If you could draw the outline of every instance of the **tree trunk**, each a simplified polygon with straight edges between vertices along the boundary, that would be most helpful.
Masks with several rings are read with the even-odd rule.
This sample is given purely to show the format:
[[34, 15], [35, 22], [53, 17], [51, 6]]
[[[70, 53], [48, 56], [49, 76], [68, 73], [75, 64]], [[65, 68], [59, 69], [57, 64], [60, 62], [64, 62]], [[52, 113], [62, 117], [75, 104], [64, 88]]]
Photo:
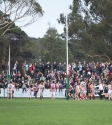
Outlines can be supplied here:
[[2, 58], [3, 54], [2, 51], [3, 45], [4, 44], [0, 43], [0, 71], [2, 71]]

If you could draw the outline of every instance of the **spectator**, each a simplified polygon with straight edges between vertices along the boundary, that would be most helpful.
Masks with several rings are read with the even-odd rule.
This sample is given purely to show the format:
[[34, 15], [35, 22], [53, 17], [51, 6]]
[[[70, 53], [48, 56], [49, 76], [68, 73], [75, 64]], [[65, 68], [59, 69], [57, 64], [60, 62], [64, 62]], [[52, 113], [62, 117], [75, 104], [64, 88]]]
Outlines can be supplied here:
[[45, 74], [45, 64], [43, 62], [42, 67], [42, 73]]
[[17, 73], [19, 68], [18, 63], [18, 61], [16, 61], [13, 67], [13, 70], [16, 75]]
[[40, 64], [38, 66], [39, 72], [42, 72], [42, 63], [40, 61]]
[[53, 64], [53, 71], [56, 72], [57, 70], [57, 65], [56, 60]]
[[28, 74], [29, 70], [29, 66], [27, 62], [25, 66], [26, 68], [26, 74]]
[[63, 66], [61, 62], [60, 62], [58, 66], [58, 70], [60, 73], [61, 75], [63, 71]]
[[36, 62], [34, 64], [34, 68], [35, 70], [34, 71], [36, 75], [38, 72], [38, 66]]
[[24, 77], [26, 73], [26, 60], [22, 65], [22, 71]]
[[80, 61], [78, 65], [79, 76], [83, 75], [82, 74], [82, 65]]
[[18, 71], [17, 75], [16, 73], [17, 81], [20, 77], [21, 80], [22, 76], [22, 75], [20, 71]]
[[66, 63], [67, 62], [64, 62], [63, 67], [63, 71], [66, 72], [66, 66], [67, 68]]
[[103, 92], [103, 86], [101, 80], [99, 82], [98, 88], [99, 86], [99, 94], [101, 101], [103, 98], [103, 94], [102, 96]]
[[62, 92], [63, 90], [63, 86], [61, 82], [59, 82], [59, 92]]
[[51, 65], [50, 62], [47, 62], [46, 67], [45, 65], [46, 71], [47, 75], [49, 73], [51, 69]]

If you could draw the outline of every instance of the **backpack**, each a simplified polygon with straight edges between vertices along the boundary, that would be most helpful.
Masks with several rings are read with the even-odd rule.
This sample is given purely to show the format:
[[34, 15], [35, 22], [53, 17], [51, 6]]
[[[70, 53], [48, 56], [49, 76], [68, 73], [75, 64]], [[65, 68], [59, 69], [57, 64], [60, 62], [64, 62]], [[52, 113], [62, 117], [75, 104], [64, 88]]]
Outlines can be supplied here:
[[105, 87], [104, 90], [104, 92], [108, 92], [108, 87]]

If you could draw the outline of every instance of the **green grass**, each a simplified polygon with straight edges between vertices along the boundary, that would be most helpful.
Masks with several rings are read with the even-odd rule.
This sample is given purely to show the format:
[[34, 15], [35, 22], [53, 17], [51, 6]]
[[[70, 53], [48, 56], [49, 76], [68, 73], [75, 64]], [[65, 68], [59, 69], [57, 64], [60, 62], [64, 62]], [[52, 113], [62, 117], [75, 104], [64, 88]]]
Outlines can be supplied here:
[[16, 98], [12, 100], [8, 100], [5, 98], [0, 98], [0, 125], [112, 125], [112, 103], [111, 101], [99, 100], [78, 101], [62, 99], [57, 99], [53, 100], [47, 99], [41, 100], [37, 99], [37, 100], [32, 99], [30, 100], [26, 99]]

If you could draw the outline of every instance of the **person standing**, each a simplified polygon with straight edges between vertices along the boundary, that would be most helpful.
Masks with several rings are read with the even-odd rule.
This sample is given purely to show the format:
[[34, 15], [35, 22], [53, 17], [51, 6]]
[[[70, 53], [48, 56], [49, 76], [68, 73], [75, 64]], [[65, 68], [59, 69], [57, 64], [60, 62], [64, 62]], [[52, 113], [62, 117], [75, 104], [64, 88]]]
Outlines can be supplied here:
[[44, 82], [42, 80], [39, 86], [40, 96], [40, 100], [44, 99], [43, 98], [44, 85]]
[[26, 60], [22, 65], [22, 71], [24, 77], [26, 73]]
[[51, 99], [55, 99], [55, 95], [56, 87], [55, 82], [54, 80], [51, 84], [50, 88], [51, 94]]
[[51, 65], [50, 62], [47, 62], [46, 67], [45, 65], [46, 73], [46, 74], [50, 74], [49, 73], [51, 69]]
[[61, 62], [60, 62], [57, 67], [57, 68], [60, 73], [61, 75], [63, 71], [63, 66]]
[[25, 65], [26, 69], [26, 74], [28, 74], [29, 70], [29, 66], [27, 62]]
[[33, 74], [34, 74], [35, 68], [33, 63], [32, 62], [29, 66], [29, 71], [30, 75]]
[[12, 83], [12, 98], [14, 98], [14, 93], [15, 87], [15, 83]]
[[37, 98], [37, 96], [39, 88], [37, 84], [35, 84], [34, 87], [34, 94], [36, 100]]
[[27, 92], [26, 89], [26, 85], [27, 84], [23, 83], [22, 88], [22, 93]]
[[112, 83], [109, 83], [108, 88], [108, 97], [109, 101], [112, 100]]
[[38, 66], [39, 72], [43, 73], [42, 72], [42, 63], [40, 62]]
[[79, 62], [78, 67], [79, 74], [81, 77], [82, 74], [82, 70], [83, 72], [82, 67], [82, 66], [81, 62]]
[[105, 82], [104, 85], [104, 90], [105, 100], [109, 99], [108, 98], [108, 86]]
[[70, 83], [69, 85], [69, 91], [68, 95], [70, 98], [74, 98], [73, 91], [73, 87]]
[[59, 82], [59, 93], [63, 91], [63, 86], [61, 82]]
[[87, 90], [86, 83], [84, 79], [83, 78], [80, 84], [80, 99], [83, 99], [81, 100], [86, 99], [87, 101], [87, 94], [86, 96]]
[[12, 99], [12, 90], [13, 88], [12, 83], [11, 81], [8, 85], [7, 90], [8, 94], [7, 99], [13, 100]]
[[33, 95], [34, 91], [34, 89], [33, 85], [30, 85], [30, 95], [29, 99], [31, 99]]
[[34, 65], [35, 69], [34, 67], [35, 70], [34, 71], [36, 75], [38, 72], [38, 65], [35, 61]]
[[98, 84], [99, 90], [99, 94], [101, 101], [103, 98], [103, 94], [102, 96], [103, 92], [103, 86], [101, 81], [99, 81], [99, 86]]
[[45, 64], [43, 62], [42, 67], [42, 73], [45, 74]]
[[89, 96], [90, 100], [93, 99], [95, 99], [94, 92], [94, 83], [91, 81], [90, 80], [89, 87]]
[[75, 82], [76, 89], [75, 96], [75, 100], [79, 100], [80, 88], [80, 86], [78, 82]]
[[16, 75], [18, 71], [18, 61], [16, 61], [13, 67], [13, 70]]
[[57, 64], [54, 60], [53, 67], [53, 71], [56, 72], [57, 70]]

